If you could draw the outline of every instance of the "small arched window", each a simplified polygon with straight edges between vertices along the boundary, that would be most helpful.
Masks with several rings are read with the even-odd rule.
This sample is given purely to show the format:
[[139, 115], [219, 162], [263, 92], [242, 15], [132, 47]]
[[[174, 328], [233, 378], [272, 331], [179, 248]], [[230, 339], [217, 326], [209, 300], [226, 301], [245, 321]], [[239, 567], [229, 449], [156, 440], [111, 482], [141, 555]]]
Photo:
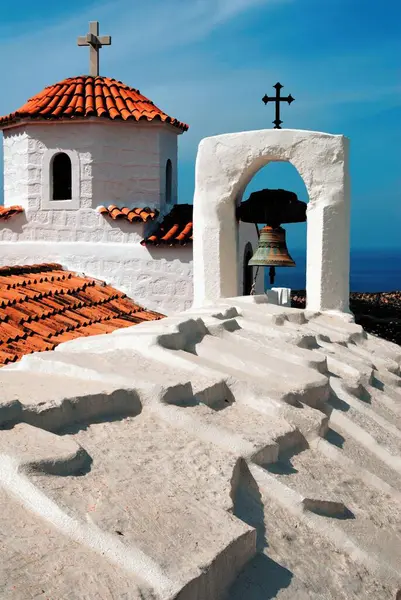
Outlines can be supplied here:
[[244, 252], [243, 271], [243, 296], [250, 295], [252, 287], [253, 281], [253, 267], [248, 265], [249, 260], [253, 257], [253, 251], [251, 243], [247, 242]]
[[166, 170], [165, 191], [165, 200], [167, 204], [171, 204], [172, 194], [172, 163], [170, 159], [168, 159], [166, 165]]
[[52, 200], [72, 200], [72, 166], [70, 157], [64, 153], [58, 153], [53, 158], [51, 171], [52, 175]]

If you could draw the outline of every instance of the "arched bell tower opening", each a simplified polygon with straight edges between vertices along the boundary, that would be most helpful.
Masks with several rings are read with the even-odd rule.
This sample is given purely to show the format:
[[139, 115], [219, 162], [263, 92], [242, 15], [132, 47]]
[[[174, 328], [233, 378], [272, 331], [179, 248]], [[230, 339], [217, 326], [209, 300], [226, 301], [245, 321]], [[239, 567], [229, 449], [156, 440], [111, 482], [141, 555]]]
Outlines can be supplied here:
[[194, 271], [194, 306], [202, 306], [239, 294], [237, 266], [237, 240], [236, 203], [255, 174], [269, 162], [281, 161], [289, 162], [295, 167], [305, 183], [309, 198], [307, 214], [307, 278], [306, 285], [308, 309], [349, 314], [349, 232], [350, 208], [348, 154], [348, 141], [344, 136], [308, 131], [283, 129], [254, 131], [222, 135], [204, 139], [200, 143], [197, 157], [194, 202], [194, 237], [193, 249]]
[[[296, 290], [306, 290], [306, 220], [298, 222], [291, 222], [291, 207], [285, 207], [286, 195], [282, 194], [283, 190], [290, 196], [294, 194], [298, 201], [307, 204], [310, 199], [304, 182], [297, 170], [289, 161], [271, 161], [255, 174], [243, 192], [241, 201], [243, 206], [250, 200], [256, 200], [258, 204], [264, 204], [268, 215], [270, 210], [273, 217], [273, 209], [268, 199], [274, 199], [283, 206], [283, 215], [288, 218], [282, 221], [281, 225], [287, 246], [289, 258], [293, 259], [295, 263], [294, 267], [276, 265], [275, 272], [274, 286], [289, 288]], [[264, 289], [271, 287], [269, 266], [260, 266], [264, 279]], [[259, 231], [268, 223], [258, 222]], [[256, 246], [253, 252], [257, 252]]]

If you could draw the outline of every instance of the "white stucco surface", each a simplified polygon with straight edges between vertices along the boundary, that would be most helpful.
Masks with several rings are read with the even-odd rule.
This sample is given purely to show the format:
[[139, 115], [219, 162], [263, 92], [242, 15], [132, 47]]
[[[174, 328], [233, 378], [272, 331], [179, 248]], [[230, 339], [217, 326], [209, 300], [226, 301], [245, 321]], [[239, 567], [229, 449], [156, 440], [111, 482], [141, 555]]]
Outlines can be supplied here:
[[74, 192], [71, 206], [64, 206], [61, 200], [58, 207], [72, 210], [79, 208], [86, 209], [115, 203], [121, 205], [163, 207], [165, 200], [165, 172], [167, 160], [172, 161], [172, 205], [177, 199], [177, 137], [179, 130], [163, 124], [114, 122], [96, 119], [87, 119], [81, 122], [48, 122], [28, 123], [5, 129], [3, 133], [4, 157], [4, 205], [21, 204], [25, 209], [58, 208], [51, 200], [51, 187], [49, 183], [49, 164], [53, 155], [64, 151], [76, 157], [73, 163], [72, 183]]
[[307, 214], [307, 307], [312, 310], [339, 312], [345, 316], [349, 314], [349, 235], [350, 203], [348, 153], [348, 141], [344, 136], [300, 130], [261, 130], [221, 135], [203, 139], [199, 146], [196, 164], [196, 176], [194, 200], [194, 299], [196, 307], [215, 302], [222, 298], [237, 295], [239, 288], [235, 258], [237, 250], [237, 227], [235, 219], [235, 206], [241, 199], [243, 191], [256, 172], [271, 161], [288, 161], [296, 168], [303, 179], [309, 195]]
[[245, 298], [228, 298], [215, 305], [117, 331], [111, 334], [78, 339], [58, 346], [55, 351], [26, 355], [20, 362], [0, 369], [0, 528], [3, 536], [0, 566], [0, 597], [11, 600], [41, 597], [62, 600], [77, 598], [115, 598], [140, 600], [396, 600], [401, 589], [401, 376], [401, 348], [365, 333], [361, 327], [338, 317], [270, 305], [264, 295]]
[[[92, 209], [83, 209], [78, 211], [54, 211], [32, 210], [0, 224], [0, 266], [54, 262], [60, 263], [64, 268], [103, 280], [124, 292], [138, 303], [167, 315], [188, 309], [193, 303], [193, 283], [192, 246], [165, 247], [144, 247], [139, 243], [143, 238], [144, 226], [107, 219]], [[243, 249], [249, 240], [255, 248], [258, 240], [252, 224], [241, 224], [239, 229], [238, 278], [242, 282], [243, 270]], [[263, 293], [263, 270], [260, 271], [255, 293]]]

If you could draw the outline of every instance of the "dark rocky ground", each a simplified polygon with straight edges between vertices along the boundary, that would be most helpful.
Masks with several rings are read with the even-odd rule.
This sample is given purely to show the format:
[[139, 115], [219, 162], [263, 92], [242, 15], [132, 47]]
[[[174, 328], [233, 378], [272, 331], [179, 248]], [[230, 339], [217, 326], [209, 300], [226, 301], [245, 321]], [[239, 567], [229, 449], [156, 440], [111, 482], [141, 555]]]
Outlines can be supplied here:
[[[401, 291], [395, 291], [393, 292], [365, 293], [354, 292], [350, 294], [350, 308], [354, 315], [356, 323], [362, 325], [367, 332], [401, 345]], [[305, 301], [306, 299], [305, 290], [292, 290], [292, 306], [295, 308], [305, 308]]]

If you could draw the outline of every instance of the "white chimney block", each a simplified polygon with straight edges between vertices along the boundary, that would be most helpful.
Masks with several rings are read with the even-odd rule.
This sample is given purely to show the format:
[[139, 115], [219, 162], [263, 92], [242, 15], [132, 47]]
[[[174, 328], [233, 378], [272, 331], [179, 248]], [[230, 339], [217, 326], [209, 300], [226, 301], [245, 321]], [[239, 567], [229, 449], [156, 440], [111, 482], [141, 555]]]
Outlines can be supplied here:
[[269, 303], [281, 306], [290, 307], [291, 305], [291, 288], [271, 288], [270, 290], [266, 290], [266, 294], [268, 298]]

